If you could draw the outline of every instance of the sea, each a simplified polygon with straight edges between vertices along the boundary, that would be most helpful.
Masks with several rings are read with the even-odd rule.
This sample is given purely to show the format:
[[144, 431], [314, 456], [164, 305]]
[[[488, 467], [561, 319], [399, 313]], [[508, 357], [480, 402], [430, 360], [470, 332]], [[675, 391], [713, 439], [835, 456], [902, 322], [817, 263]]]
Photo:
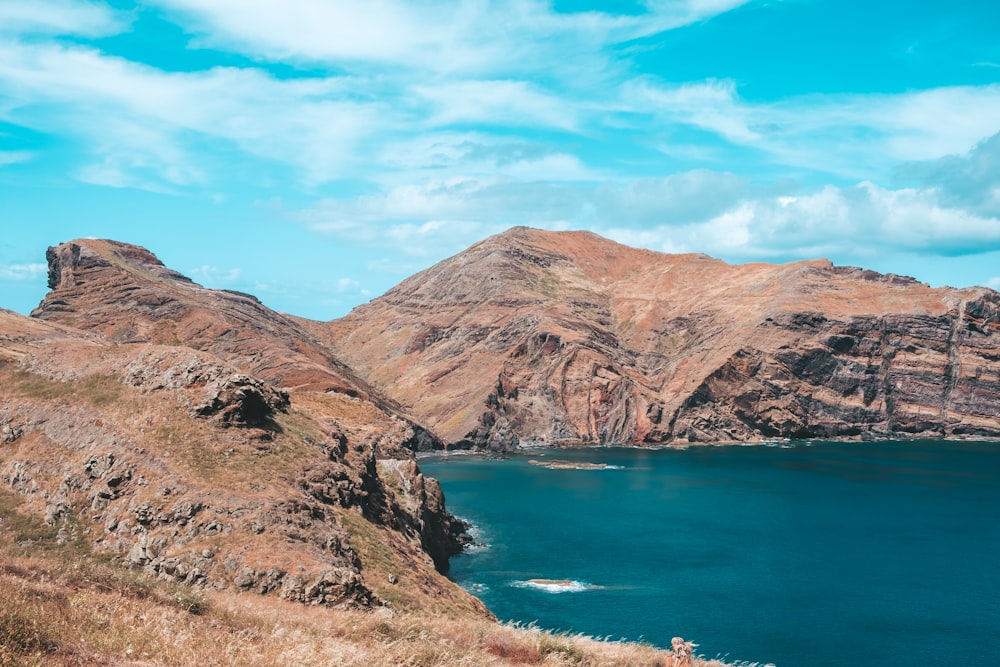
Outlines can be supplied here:
[[432, 456], [419, 461], [424, 473], [441, 481], [449, 510], [471, 523], [475, 544], [451, 561], [450, 578], [482, 600], [500, 620], [615, 640], [641, 641], [665, 648], [676, 635], [695, 642], [702, 657], [782, 667], [907, 666], [925, 664], [1000, 666], [1000, 442], [918, 440], [843, 443], [817, 442], [654, 449], [608, 447], [566, 450], [540, 449], [511, 454], [501, 459], [469, 455]]

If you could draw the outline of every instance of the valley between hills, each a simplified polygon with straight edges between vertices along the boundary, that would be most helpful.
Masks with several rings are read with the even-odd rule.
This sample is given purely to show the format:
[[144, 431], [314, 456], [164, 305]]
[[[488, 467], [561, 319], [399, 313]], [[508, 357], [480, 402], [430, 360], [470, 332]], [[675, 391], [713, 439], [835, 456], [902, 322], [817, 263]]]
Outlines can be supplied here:
[[341, 319], [322, 323], [275, 312], [251, 295], [203, 288], [160, 262], [149, 249], [114, 241], [80, 239], [48, 249], [49, 293], [30, 317], [0, 310], [0, 582], [7, 593], [0, 609], [0, 657], [5, 664], [343, 664], [347, 665], [676, 664], [670, 651], [499, 625], [480, 601], [447, 579], [448, 561], [468, 543], [467, 526], [447, 511], [439, 483], [421, 473], [416, 453], [453, 448], [505, 451], [526, 444], [549, 446], [616, 444], [661, 446], [790, 438], [858, 439], [895, 437], [1000, 437], [1000, 294], [988, 289], [931, 288], [912, 279], [817, 261], [734, 266], [700, 255], [668, 255], [622, 246], [592, 234], [513, 228], [421, 273]]

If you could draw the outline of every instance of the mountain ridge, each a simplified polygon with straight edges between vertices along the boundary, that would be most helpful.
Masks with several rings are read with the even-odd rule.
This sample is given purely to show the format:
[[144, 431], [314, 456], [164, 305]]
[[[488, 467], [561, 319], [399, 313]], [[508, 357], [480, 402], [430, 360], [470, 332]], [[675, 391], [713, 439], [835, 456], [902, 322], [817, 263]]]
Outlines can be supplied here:
[[[354, 369], [408, 407], [447, 441], [503, 449], [523, 440], [613, 444], [654, 444], [755, 440], [777, 437], [873, 437], [900, 434], [1000, 436], [996, 421], [998, 294], [986, 288], [932, 288], [910, 278], [812, 260], [780, 265], [757, 263], [732, 266], [701, 254], [671, 255], [630, 248], [586, 232], [552, 232], [514, 227], [430, 268], [330, 324], [326, 342]], [[928, 386], [911, 393], [906, 379], [912, 371]]]
[[439, 605], [461, 615], [490, 616], [481, 603], [439, 574], [467, 540], [464, 524], [447, 513], [439, 484], [421, 474], [413, 451], [441, 446], [441, 442], [388, 398], [363, 381], [289, 317], [270, 310], [250, 295], [206, 289], [167, 267], [145, 248], [115, 241], [80, 239], [48, 249], [50, 291], [31, 317], [0, 310], [0, 480], [25, 508], [96, 553], [159, 578], [214, 589], [248, 590], [304, 603], [346, 607], [416, 609]]
[[[38, 629], [63, 614], [61, 585], [105, 603], [119, 590], [129, 606], [153, 584], [132, 585], [115, 567], [131, 568], [154, 580], [219, 593], [210, 599], [250, 609], [244, 592], [317, 606], [377, 611], [391, 621], [366, 623], [386, 641], [350, 636], [348, 644], [399, 658], [415, 626], [441, 628], [429, 619], [450, 618], [439, 652], [466, 645], [480, 664], [506, 664], [508, 657], [611, 655], [615, 650], [578, 641], [482, 628], [492, 617], [482, 603], [440, 574], [468, 540], [465, 524], [447, 512], [439, 483], [421, 474], [415, 452], [454, 446], [507, 450], [522, 443], [676, 445], [789, 437], [1000, 437], [1000, 295], [990, 289], [931, 288], [912, 279], [811, 260], [784, 265], [729, 265], [701, 254], [669, 255], [619, 245], [588, 232], [556, 233], [514, 227], [428, 269], [337, 321], [318, 322], [271, 311], [252, 295], [205, 288], [164, 265], [147, 249], [115, 241], [82, 239], [48, 249], [50, 291], [30, 317], [0, 309], [0, 554], [19, 559], [0, 568], [0, 578], [29, 604], [0, 620]], [[30, 655], [97, 655], [82, 638], [54, 641], [52, 630], [23, 634]], [[663, 652], [628, 647], [608, 664], [663, 661]], [[201, 598], [182, 592], [156, 598], [190, 613], [205, 613]], [[211, 618], [213, 637], [240, 626], [222, 611]], [[61, 630], [106, 619], [88, 609]]]

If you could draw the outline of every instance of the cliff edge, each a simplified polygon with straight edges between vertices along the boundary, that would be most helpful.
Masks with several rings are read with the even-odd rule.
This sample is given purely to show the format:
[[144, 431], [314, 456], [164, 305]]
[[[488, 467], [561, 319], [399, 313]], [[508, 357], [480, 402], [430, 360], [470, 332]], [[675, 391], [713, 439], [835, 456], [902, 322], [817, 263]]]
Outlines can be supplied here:
[[490, 616], [481, 603], [441, 575], [465, 541], [464, 524], [447, 513], [439, 484], [420, 473], [413, 451], [440, 446], [439, 440], [351, 370], [291, 318], [270, 310], [250, 295], [206, 289], [166, 267], [145, 248], [111, 241], [83, 239], [48, 249], [50, 291], [31, 318], [0, 310], [0, 492], [13, 493], [25, 512], [60, 530], [60, 539], [160, 578], [208, 588], [252, 591], [304, 603], [344, 607], [449, 610], [459, 615]]
[[1000, 437], [1000, 295], [990, 289], [931, 288], [912, 279], [814, 260], [781, 265], [759, 263], [733, 266], [703, 255], [670, 255], [627, 247], [587, 232], [551, 232], [516, 227], [416, 275], [318, 333], [350, 367], [387, 392], [449, 442], [500, 449], [525, 441], [607, 444], [660, 444], [794, 438], [851, 438], [893, 436]]

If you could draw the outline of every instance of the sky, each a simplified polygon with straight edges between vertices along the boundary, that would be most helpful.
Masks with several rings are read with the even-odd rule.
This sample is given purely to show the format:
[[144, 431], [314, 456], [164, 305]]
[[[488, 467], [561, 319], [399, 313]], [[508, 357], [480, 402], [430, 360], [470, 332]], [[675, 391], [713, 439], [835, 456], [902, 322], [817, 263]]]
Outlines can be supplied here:
[[248, 291], [276, 310], [321, 320], [339, 317], [423, 269], [511, 226], [589, 230], [626, 244], [666, 252], [701, 252], [735, 263], [816, 258], [915, 277], [933, 285], [1000, 287], [1000, 5], [983, 0], [495, 0], [0, 0], [0, 307], [28, 313], [46, 294], [45, 247], [82, 237], [110, 238], [149, 247], [166, 264], [208, 287]]

